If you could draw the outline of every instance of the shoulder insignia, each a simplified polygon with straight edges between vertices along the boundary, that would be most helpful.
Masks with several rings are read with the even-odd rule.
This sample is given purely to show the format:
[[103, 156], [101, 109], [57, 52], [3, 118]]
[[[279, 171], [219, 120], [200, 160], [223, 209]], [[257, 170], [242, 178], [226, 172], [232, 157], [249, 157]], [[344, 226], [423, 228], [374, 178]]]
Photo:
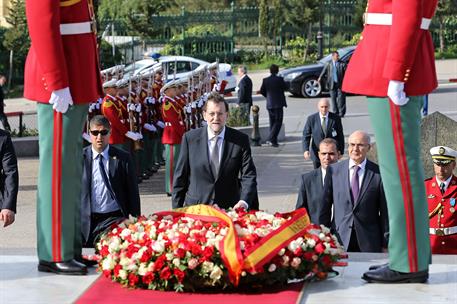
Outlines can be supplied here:
[[107, 101], [103, 102], [103, 107], [108, 107], [106, 108], [113, 106], [113, 101], [109, 99]]

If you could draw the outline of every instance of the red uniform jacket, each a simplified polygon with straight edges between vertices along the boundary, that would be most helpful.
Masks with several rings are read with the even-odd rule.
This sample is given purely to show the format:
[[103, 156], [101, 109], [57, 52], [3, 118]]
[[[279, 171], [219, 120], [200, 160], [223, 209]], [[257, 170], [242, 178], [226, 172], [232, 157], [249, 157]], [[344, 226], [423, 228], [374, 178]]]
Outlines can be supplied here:
[[94, 102], [103, 94], [100, 75], [95, 35], [91, 33], [71, 35], [60, 35], [60, 24], [86, 22], [91, 20], [89, 11], [88, 0], [63, 1], [49, 0], [32, 1], [26, 1], [26, 12], [31, 42], [31, 46], [26, 60], [24, 78], [24, 96], [29, 99], [45, 103], [49, 101], [52, 91], [69, 87], [73, 102], [77, 104]]
[[434, 49], [431, 35], [428, 30], [419, 29], [423, 17], [431, 19], [434, 14], [437, 4], [437, 0], [369, 0], [367, 13], [394, 13], [392, 19], [392, 26], [367, 24], [363, 30], [361, 39], [349, 64], [343, 82], [343, 91], [369, 96], [386, 97], [389, 80], [395, 80], [405, 82], [405, 91], [408, 96], [415, 96], [427, 94], [434, 90], [437, 86], [434, 56]]
[[[430, 218], [430, 228], [444, 228], [457, 226], [457, 205], [453, 206], [456, 210], [455, 212], [451, 212], [451, 203], [455, 204], [457, 197], [457, 177], [453, 176], [445, 193], [441, 194], [440, 189], [435, 177], [426, 180], [425, 183], [429, 214], [441, 203], [443, 207], [442, 210], [441, 217], [437, 214]], [[440, 236], [430, 234], [431, 249], [433, 254], [457, 254], [457, 233], [455, 234]]]
[[182, 118], [183, 115], [181, 106], [171, 98], [167, 96], [164, 96], [162, 106], [162, 117], [165, 123], [165, 126], [162, 138], [162, 144], [181, 144], [182, 137], [185, 132], [185, 127]]
[[129, 130], [126, 123], [125, 119], [126, 113], [126, 109], [120, 100], [109, 95], [107, 95], [103, 100], [101, 109], [104, 116], [110, 121], [111, 125], [111, 134], [109, 142], [111, 144], [120, 144], [124, 143], [126, 139], [125, 135]]

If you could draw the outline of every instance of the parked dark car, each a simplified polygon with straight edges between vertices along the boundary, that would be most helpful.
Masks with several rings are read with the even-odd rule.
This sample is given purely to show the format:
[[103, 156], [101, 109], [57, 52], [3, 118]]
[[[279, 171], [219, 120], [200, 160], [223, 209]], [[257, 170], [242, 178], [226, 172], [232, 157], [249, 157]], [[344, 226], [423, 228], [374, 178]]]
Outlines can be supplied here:
[[[311, 98], [320, 96], [323, 92], [328, 92], [328, 90], [325, 86], [326, 82], [325, 76], [323, 76], [320, 84], [318, 81], [319, 76], [325, 64], [331, 60], [331, 54], [329, 54], [315, 64], [306, 65], [287, 69], [280, 71], [279, 75], [283, 77], [288, 89], [286, 90], [294, 95], [299, 96], [309, 97]], [[351, 46], [339, 49], [338, 50], [340, 60], [348, 63], [355, 49], [355, 46]]]

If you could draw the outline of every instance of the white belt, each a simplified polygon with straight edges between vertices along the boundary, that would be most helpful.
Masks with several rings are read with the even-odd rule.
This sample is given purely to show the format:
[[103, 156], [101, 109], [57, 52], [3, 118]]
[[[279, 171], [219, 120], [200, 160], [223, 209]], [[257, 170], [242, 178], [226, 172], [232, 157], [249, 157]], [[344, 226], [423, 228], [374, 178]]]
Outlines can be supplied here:
[[438, 236], [456, 234], [457, 232], [457, 226], [452, 226], [454, 227], [433, 228], [429, 228], [429, 234], [438, 235]]
[[[165, 126], [171, 126], [174, 125], [170, 122], [165, 122]], [[179, 121], [180, 126], [181, 125], [184, 125], [182, 121]]]
[[84, 34], [94, 32], [94, 28], [93, 27], [94, 23], [89, 21], [87, 22], [74, 23], [60, 24], [60, 31], [61, 35], [71, 35]]
[[[392, 25], [392, 14], [386, 13], [366, 13], [365, 12], [364, 17], [365, 24], [378, 25]], [[420, 28], [424, 30], [428, 30], [430, 26], [431, 20], [431, 19], [426, 18], [422, 18]]]

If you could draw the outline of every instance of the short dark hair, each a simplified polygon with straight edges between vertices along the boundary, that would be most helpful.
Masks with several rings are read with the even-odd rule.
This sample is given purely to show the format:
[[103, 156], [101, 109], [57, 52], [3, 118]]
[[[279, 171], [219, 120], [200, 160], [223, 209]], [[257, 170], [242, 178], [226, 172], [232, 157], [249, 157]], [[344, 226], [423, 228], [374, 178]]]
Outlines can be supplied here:
[[335, 54], [339, 56], [339, 52], [336, 50], [335, 49], [332, 53], [332, 55], [336, 55]]
[[227, 102], [226, 102], [224, 98], [220, 93], [216, 92], [211, 92], [208, 96], [207, 100], [203, 106], [203, 111], [206, 112], [207, 104], [210, 101], [216, 104], [223, 103], [224, 103], [227, 114], [229, 111], [229, 106]]
[[90, 120], [89, 125], [89, 126], [91, 130], [93, 126], [102, 126], [107, 129], [110, 130], [111, 130], [111, 125], [109, 121], [105, 116], [101, 115], [96, 115]]
[[323, 144], [330, 145], [334, 145], [336, 149], [337, 151], [338, 149], [337, 141], [335, 139], [331, 138], [324, 138], [319, 144], [319, 149], [320, 151], [320, 146]]
[[270, 73], [273, 74], [277, 74], [279, 71], [279, 66], [275, 64], [272, 64], [270, 67]]

